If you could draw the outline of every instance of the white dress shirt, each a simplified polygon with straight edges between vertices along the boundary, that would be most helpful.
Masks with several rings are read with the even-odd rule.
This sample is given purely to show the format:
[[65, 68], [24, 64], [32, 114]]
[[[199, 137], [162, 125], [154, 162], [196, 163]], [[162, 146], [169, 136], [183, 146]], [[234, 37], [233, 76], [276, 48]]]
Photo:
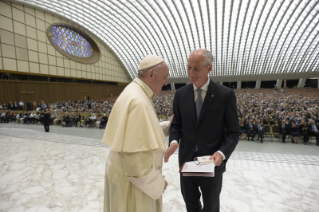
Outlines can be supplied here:
[[[210, 82], [210, 79], [209, 76], [207, 82], [199, 89], [202, 89], [201, 95], [202, 99], [202, 101], [204, 104], [204, 100], [207, 92], [208, 86]], [[196, 91], [196, 89], [198, 89], [193, 83], [194, 93], [194, 98], [195, 96], [194, 102], [196, 102], [198, 95]], [[218, 152], [222, 155], [224, 161], [226, 158], [224, 154], [224, 153], [219, 150]], [[176, 140], [173, 140], [171, 143], [171, 144], [178, 143]]]

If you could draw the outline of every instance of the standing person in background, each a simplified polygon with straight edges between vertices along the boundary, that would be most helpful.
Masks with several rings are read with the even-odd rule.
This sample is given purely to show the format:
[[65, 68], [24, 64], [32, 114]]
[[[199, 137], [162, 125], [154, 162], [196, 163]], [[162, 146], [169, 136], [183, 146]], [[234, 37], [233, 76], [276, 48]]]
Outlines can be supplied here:
[[36, 111], [37, 107], [36, 101], [33, 101], [32, 104], [33, 110]]
[[14, 105], [13, 111], [14, 110], [18, 110], [18, 104], [15, 100]]
[[14, 106], [11, 100], [8, 105], [8, 110], [13, 110], [14, 108]]
[[[238, 142], [240, 132], [236, 102], [236, 97], [234, 91], [226, 87], [213, 82], [208, 76], [212, 69], [213, 58], [212, 53], [205, 49], [199, 49], [192, 52], [188, 59], [187, 71], [191, 84], [185, 86], [177, 90], [174, 98], [173, 107], [174, 118], [171, 125], [169, 141], [170, 145], [165, 154], [164, 161], [167, 162], [169, 158], [179, 146], [179, 166], [181, 167], [185, 162], [192, 161], [199, 156], [210, 156], [209, 160], [215, 160], [215, 177], [195, 177], [197, 176], [185, 177], [180, 173], [181, 192], [188, 212], [218, 212], [220, 207], [220, 202], [219, 198], [222, 187], [222, 182], [223, 174], [226, 169], [226, 164]], [[202, 195], [204, 206], [203, 208], [200, 200]]]
[[162, 202], [161, 198], [162, 194], [166, 188], [167, 184], [162, 173], [162, 164], [164, 152], [167, 145], [167, 141], [163, 132], [168, 130], [170, 125], [170, 121], [164, 122], [160, 125], [157, 119], [152, 99], [153, 95], [159, 95], [163, 85], [167, 85], [167, 80], [169, 73], [169, 68], [162, 57], [150, 55], [144, 58], [139, 65], [138, 78], [134, 79], [123, 91], [115, 103], [109, 118], [102, 141], [106, 144], [111, 147], [106, 166], [104, 205], [104, 212], [162, 212]]
[[45, 110], [44, 112], [43, 123], [45, 131], [45, 132], [49, 132], [50, 119], [51, 115], [48, 111], [49, 110]]
[[30, 99], [27, 103], [27, 111], [31, 111], [32, 109], [32, 104]]
[[18, 108], [18, 110], [23, 111], [23, 108], [24, 104], [22, 100], [20, 100]]

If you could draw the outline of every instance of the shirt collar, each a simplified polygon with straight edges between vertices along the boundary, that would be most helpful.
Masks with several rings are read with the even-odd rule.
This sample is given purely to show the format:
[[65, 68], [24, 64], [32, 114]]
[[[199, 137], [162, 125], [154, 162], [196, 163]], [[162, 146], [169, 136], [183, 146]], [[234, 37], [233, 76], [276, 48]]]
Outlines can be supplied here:
[[152, 90], [151, 90], [147, 84], [140, 79], [139, 78], [135, 78], [133, 81], [142, 87], [142, 88], [149, 98], [151, 98], [154, 94]]
[[[207, 91], [209, 83], [210, 83], [210, 79], [209, 76], [207, 82], [200, 88], [204, 91]], [[199, 89], [193, 84], [194, 91], [197, 89]]]

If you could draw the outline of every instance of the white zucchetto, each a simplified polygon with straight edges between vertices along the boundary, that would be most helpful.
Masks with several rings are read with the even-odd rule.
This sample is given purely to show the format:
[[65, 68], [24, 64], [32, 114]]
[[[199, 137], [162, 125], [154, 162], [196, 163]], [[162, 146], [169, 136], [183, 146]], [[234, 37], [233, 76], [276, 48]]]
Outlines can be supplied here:
[[149, 68], [159, 64], [165, 60], [162, 57], [154, 55], [146, 55], [148, 56], [144, 57], [140, 63], [139, 68], [139, 70], [141, 70]]

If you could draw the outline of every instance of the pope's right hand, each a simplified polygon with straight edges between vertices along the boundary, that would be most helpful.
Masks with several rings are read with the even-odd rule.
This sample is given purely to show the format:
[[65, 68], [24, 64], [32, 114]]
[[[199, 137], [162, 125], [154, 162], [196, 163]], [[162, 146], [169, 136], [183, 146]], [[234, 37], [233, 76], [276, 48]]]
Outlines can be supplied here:
[[166, 150], [164, 157], [164, 161], [165, 163], [168, 162], [170, 156], [175, 152], [179, 145], [180, 144], [175, 143], [173, 144], [169, 145], [171, 146]]

